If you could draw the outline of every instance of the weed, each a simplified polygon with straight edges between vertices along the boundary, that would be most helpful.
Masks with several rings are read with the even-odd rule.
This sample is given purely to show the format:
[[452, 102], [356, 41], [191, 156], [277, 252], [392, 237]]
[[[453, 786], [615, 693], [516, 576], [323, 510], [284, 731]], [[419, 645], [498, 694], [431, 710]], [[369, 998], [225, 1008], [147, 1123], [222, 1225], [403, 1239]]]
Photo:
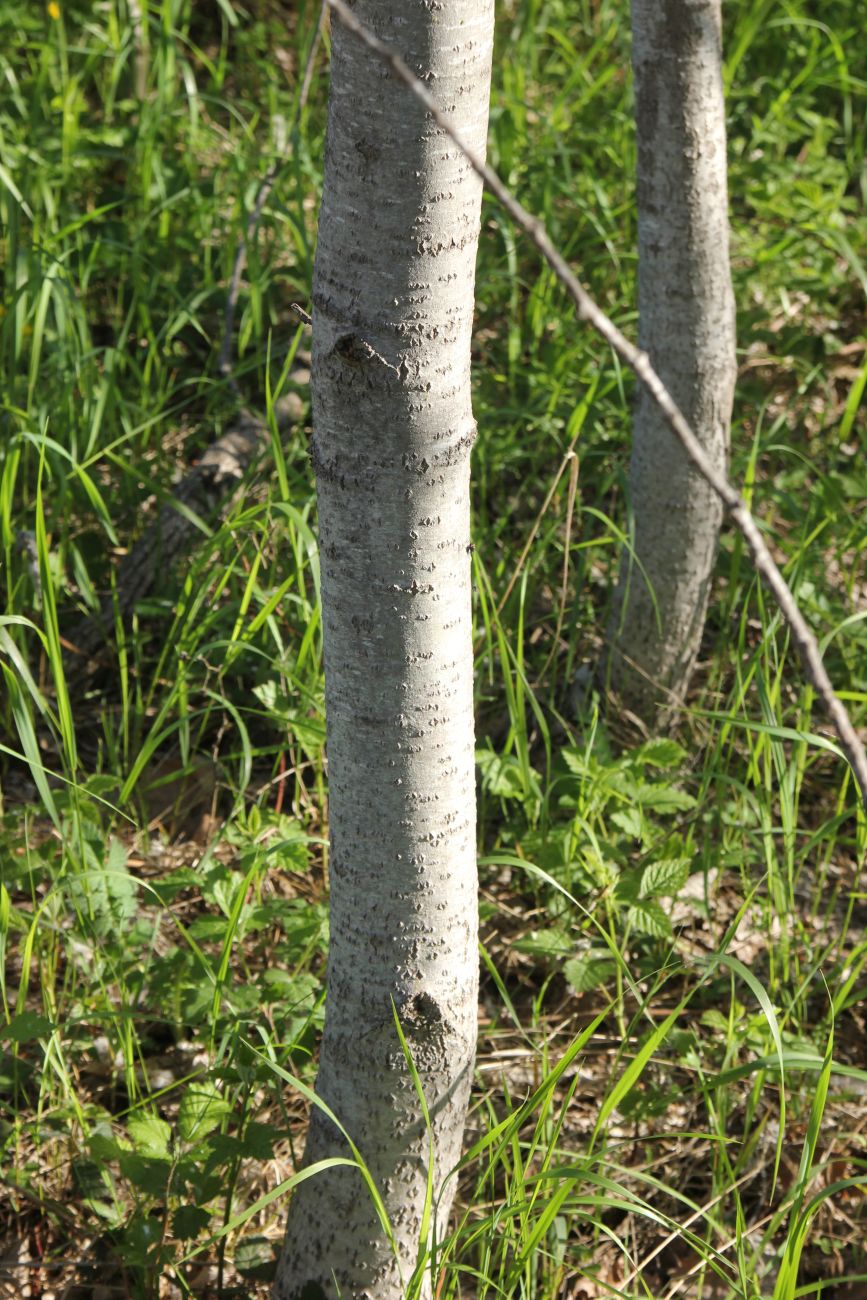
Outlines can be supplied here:
[[[290, 303], [309, 299], [325, 118], [325, 59], [314, 65], [310, 100], [289, 132], [319, 5], [150, 0], [10, 2], [0, 12], [0, 265], [0, 560], [6, 612], [0, 618], [0, 1145], [0, 1294], [116, 1285], [127, 1295], [265, 1293], [303, 1143], [327, 952], [327, 784], [314, 493], [300, 391], [288, 431], [276, 419], [300, 341]], [[475, 365], [474, 539], [483, 957], [479, 1067], [451, 1234], [422, 1248], [416, 1280], [431, 1272], [437, 1297], [810, 1296], [864, 1274], [864, 818], [849, 778], [737, 536], [725, 535], [700, 670], [676, 738], [629, 737], [569, 696], [576, 666], [595, 657], [627, 524], [624, 491], [632, 381], [573, 320], [551, 275], [486, 199], [479, 263]], [[750, 0], [725, 6], [733, 253], [741, 362], [732, 459], [857, 722], [865, 712], [864, 337], [867, 79], [858, 7], [845, 0]], [[499, 9], [489, 156], [627, 333], [635, 324], [634, 142], [626, 13], [614, 0], [509, 0]], [[248, 257], [233, 343], [238, 387], [269, 429], [240, 489], [208, 513], [177, 504], [176, 484], [239, 412], [218, 360], [227, 282], [263, 175], [280, 163]], [[117, 562], [172, 501], [186, 511], [195, 541], [127, 608]], [[99, 615], [98, 645], [80, 643]]]

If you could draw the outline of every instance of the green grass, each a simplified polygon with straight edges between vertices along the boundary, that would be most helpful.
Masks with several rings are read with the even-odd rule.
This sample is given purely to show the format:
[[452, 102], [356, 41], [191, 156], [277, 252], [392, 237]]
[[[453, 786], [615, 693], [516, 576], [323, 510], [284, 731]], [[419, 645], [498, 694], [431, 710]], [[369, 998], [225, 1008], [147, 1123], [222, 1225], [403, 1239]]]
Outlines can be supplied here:
[[[219, 518], [202, 519], [190, 557], [138, 606], [131, 625], [115, 616], [82, 687], [75, 633], [111, 591], [118, 560], [170, 496], [176, 479], [231, 422], [238, 401], [218, 369], [226, 282], [260, 179], [277, 156], [284, 161], [253, 242], [236, 321], [238, 380], [245, 401], [272, 420], [298, 330], [288, 304], [309, 299], [327, 88], [325, 52], [299, 120], [296, 95], [318, 7], [151, 0], [140, 32], [129, 0], [33, 5], [19, 0], [0, 13], [0, 395], [0, 668], [0, 1295], [106, 1284], [137, 1298], [161, 1292], [264, 1295], [305, 1125], [305, 1097], [285, 1077], [312, 1083], [327, 946], [327, 801], [314, 492], [303, 427], [278, 438]], [[477, 295], [474, 502], [484, 1012], [477, 1078], [451, 1236], [435, 1245], [438, 1298], [846, 1296], [846, 1280], [865, 1276], [865, 819], [778, 617], [735, 535], [726, 533], [699, 671], [676, 736], [635, 740], [588, 706], [577, 720], [568, 693], [576, 667], [597, 652], [622, 539], [632, 380], [568, 311], [562, 292], [491, 201], [485, 200]], [[725, 5], [734, 270], [741, 360], [731, 464], [822, 644], [832, 678], [862, 726], [867, 695], [864, 297], [867, 292], [867, 62], [855, 0], [743, 0]], [[512, 0], [500, 7], [489, 156], [621, 327], [635, 332], [634, 154], [625, 6], [610, 0]]]

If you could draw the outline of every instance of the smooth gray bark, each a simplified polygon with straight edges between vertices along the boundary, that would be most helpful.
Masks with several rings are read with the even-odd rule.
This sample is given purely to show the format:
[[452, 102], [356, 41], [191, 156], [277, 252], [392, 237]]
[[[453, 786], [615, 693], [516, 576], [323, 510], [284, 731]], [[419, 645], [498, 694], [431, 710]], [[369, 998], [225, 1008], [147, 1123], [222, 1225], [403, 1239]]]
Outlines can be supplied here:
[[[720, 0], [632, 0], [632, 19], [638, 153], [639, 343], [717, 468], [725, 469], [736, 368], [734, 303], [730, 277], [725, 120], [722, 75]], [[624, 554], [609, 637], [608, 682], [623, 704], [650, 725], [661, 722], [683, 701], [701, 641], [722, 516], [722, 503], [687, 458], [659, 408], [642, 386], [636, 397], [630, 477], [634, 554]]]
[[[318, 495], [328, 724], [331, 921], [326, 1020], [316, 1089], [356, 1142], [382, 1194], [400, 1252], [395, 1259], [358, 1171], [344, 1168], [315, 1174], [295, 1189], [274, 1295], [281, 1300], [337, 1296], [390, 1300], [403, 1296], [418, 1253], [428, 1162], [428, 1136], [393, 1022], [393, 999], [422, 1082], [433, 1125], [435, 1192], [459, 1159], [475, 1053], [478, 971], [468, 466], [475, 433], [470, 394], [470, 344], [482, 184], [461, 152], [382, 63], [333, 19], [332, 84], [313, 299], [313, 455]], [[493, 29], [493, 0], [357, 0], [352, 14], [400, 52], [478, 151], [485, 148]], [[349, 1153], [333, 1125], [314, 1108], [305, 1162]], [[454, 1180], [439, 1199], [438, 1234], [445, 1232]]]

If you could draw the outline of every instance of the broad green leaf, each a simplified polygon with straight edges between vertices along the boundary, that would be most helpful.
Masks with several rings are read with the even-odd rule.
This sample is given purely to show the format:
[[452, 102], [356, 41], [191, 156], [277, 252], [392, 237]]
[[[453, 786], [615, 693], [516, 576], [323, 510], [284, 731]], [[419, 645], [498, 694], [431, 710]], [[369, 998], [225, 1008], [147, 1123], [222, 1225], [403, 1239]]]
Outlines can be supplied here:
[[262, 1280], [269, 1281], [273, 1277], [276, 1261], [276, 1243], [270, 1238], [262, 1236], [249, 1236], [240, 1241], [235, 1249], [233, 1260], [234, 1265], [240, 1276], [253, 1280]]
[[[102, 1217], [110, 1217], [104, 1212], [115, 1188], [115, 1180], [103, 1162], [76, 1154], [72, 1159], [71, 1170], [75, 1186], [84, 1204], [91, 1208]], [[116, 1217], [117, 1207], [115, 1205], [115, 1213], [112, 1217]]]
[[24, 1011], [12, 1017], [11, 1021], [5, 1025], [0, 1025], [0, 1040], [4, 1039], [19, 1043], [23, 1043], [49, 1037], [53, 1032], [55, 1027], [47, 1017], [33, 1011]]
[[587, 849], [581, 856], [581, 866], [592, 881], [599, 889], [607, 889], [619, 882], [620, 870], [616, 864], [610, 860], [602, 857], [593, 849]]
[[619, 809], [611, 814], [610, 821], [631, 838], [642, 839], [645, 828], [644, 819], [640, 808], [636, 806]]
[[600, 955], [596, 956], [584, 956], [570, 959], [563, 963], [563, 973], [569, 984], [576, 993], [587, 992], [608, 983], [615, 977], [616, 965], [607, 955]]
[[622, 873], [616, 884], [615, 895], [618, 901], [622, 904], [636, 902], [640, 896], [642, 873], [641, 868], [631, 868]]
[[675, 896], [687, 881], [691, 864], [689, 859], [683, 858], [662, 860], [648, 865], [642, 874], [640, 893], [642, 898], [653, 898], [661, 896]]
[[583, 751], [575, 749], [571, 747], [564, 747], [561, 751], [561, 755], [566, 765], [572, 773], [578, 776], [586, 776], [588, 768], [587, 759]]
[[525, 795], [525, 785], [520, 764], [514, 756], [502, 756], [487, 750], [477, 750], [476, 755], [476, 763], [482, 773], [482, 790], [496, 797], [511, 799], [523, 799]]
[[630, 905], [627, 914], [627, 920], [634, 930], [661, 939], [669, 938], [672, 933], [671, 925], [666, 914], [658, 902], [652, 899], [640, 899]]
[[239, 873], [231, 872], [215, 881], [213, 888], [213, 898], [225, 917], [229, 917], [232, 912], [238, 889], [245, 878]]
[[160, 1199], [165, 1196], [172, 1167], [171, 1161], [166, 1157], [145, 1156], [136, 1152], [121, 1152], [118, 1159], [122, 1175], [139, 1190], [156, 1199]]
[[246, 1126], [241, 1144], [241, 1148], [243, 1155], [257, 1160], [264, 1161], [272, 1158], [274, 1145], [278, 1138], [284, 1135], [284, 1131], [272, 1125], [258, 1122], [250, 1122]]
[[[87, 823], [82, 840], [86, 869], [69, 879], [68, 888], [78, 907], [90, 918], [98, 936], [114, 936], [126, 930], [138, 911], [138, 882], [129, 872], [127, 865], [127, 851], [122, 843], [114, 838], [110, 841], [107, 854], [101, 830], [97, 827]], [[66, 827], [66, 833], [73, 834], [71, 827]]]
[[183, 1205], [176, 1209], [172, 1218], [172, 1233], [179, 1240], [192, 1240], [199, 1236], [209, 1223], [211, 1218], [210, 1212], [200, 1206], [190, 1205]]
[[680, 811], [688, 811], [695, 807], [696, 801], [692, 795], [663, 783], [658, 784], [642, 782], [639, 786], [637, 796], [643, 809], [665, 814]]
[[161, 879], [153, 881], [151, 887], [158, 899], [163, 902], [170, 902], [184, 889], [193, 887], [198, 888], [201, 884], [201, 877], [189, 867], [183, 866], [173, 871]]
[[572, 857], [572, 832], [570, 827], [556, 829], [549, 827], [542, 831], [528, 831], [522, 838], [522, 848], [529, 858], [540, 865], [546, 870], [557, 873], [568, 871]]
[[160, 1157], [168, 1155], [171, 1138], [171, 1125], [157, 1116], [142, 1111], [130, 1115], [126, 1124], [127, 1131], [136, 1151], [141, 1155]]
[[125, 1144], [118, 1140], [113, 1134], [102, 1131], [97, 1131], [90, 1134], [87, 1141], [89, 1151], [99, 1161], [106, 1162], [118, 1159], [121, 1153], [129, 1149], [129, 1144]]
[[199, 1080], [188, 1086], [181, 1100], [178, 1115], [178, 1132], [184, 1141], [200, 1140], [218, 1126], [226, 1115], [231, 1114], [231, 1107], [213, 1083], [207, 1080]]
[[550, 958], [562, 956], [573, 948], [572, 942], [563, 930], [555, 928], [534, 930], [512, 942], [512, 947], [521, 952], [543, 958]]
[[665, 769], [681, 766], [687, 757], [687, 751], [675, 741], [668, 739], [654, 739], [639, 747], [633, 754], [633, 761]]
[[218, 942], [224, 939], [227, 926], [225, 916], [205, 915], [196, 918], [188, 927], [188, 933], [199, 942]]

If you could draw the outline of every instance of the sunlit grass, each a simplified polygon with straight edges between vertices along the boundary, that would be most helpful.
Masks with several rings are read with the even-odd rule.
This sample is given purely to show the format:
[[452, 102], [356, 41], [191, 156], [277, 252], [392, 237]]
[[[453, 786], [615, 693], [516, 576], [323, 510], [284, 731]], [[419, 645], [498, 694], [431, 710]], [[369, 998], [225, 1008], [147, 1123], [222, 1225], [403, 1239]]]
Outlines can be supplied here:
[[[264, 1295], [303, 1138], [305, 1102], [284, 1075], [312, 1081], [327, 947], [327, 785], [314, 488], [302, 418], [283, 430], [276, 415], [300, 332], [288, 304], [309, 299], [324, 129], [325, 54], [316, 65], [309, 103], [296, 122], [298, 83], [319, 7], [248, 4], [8, 4], [0, 15], [0, 372], [0, 669], [0, 970], [0, 1253], [14, 1289], [32, 1278], [38, 1241], [42, 1284], [117, 1285], [133, 1296], [157, 1296], [162, 1278], [195, 1293], [202, 1259], [217, 1268], [216, 1285]], [[475, 346], [474, 560], [483, 970], [479, 1067], [451, 1235], [421, 1256], [438, 1298], [594, 1295], [792, 1297], [866, 1271], [863, 1199], [864, 814], [780, 622], [734, 534], [723, 538], [708, 630], [688, 709], [674, 738], [636, 737], [571, 695], [575, 669], [596, 656], [626, 522], [625, 486], [632, 381], [571, 315], [550, 275], [490, 201], [484, 203]], [[725, 5], [734, 269], [741, 364], [731, 462], [821, 643], [834, 682], [861, 722], [866, 699], [864, 440], [867, 77], [859, 12], [851, 0], [748, 0]], [[611, 0], [515, 0], [500, 7], [489, 155], [624, 330], [635, 331], [634, 152], [626, 12]], [[249, 256], [233, 339], [241, 398], [267, 421], [271, 436], [240, 490], [197, 525], [194, 544], [125, 619], [116, 594], [119, 563], [212, 440], [232, 426], [239, 400], [218, 369], [226, 283], [262, 175], [283, 158]], [[98, 647], [82, 655], [76, 638], [108, 609]]]

